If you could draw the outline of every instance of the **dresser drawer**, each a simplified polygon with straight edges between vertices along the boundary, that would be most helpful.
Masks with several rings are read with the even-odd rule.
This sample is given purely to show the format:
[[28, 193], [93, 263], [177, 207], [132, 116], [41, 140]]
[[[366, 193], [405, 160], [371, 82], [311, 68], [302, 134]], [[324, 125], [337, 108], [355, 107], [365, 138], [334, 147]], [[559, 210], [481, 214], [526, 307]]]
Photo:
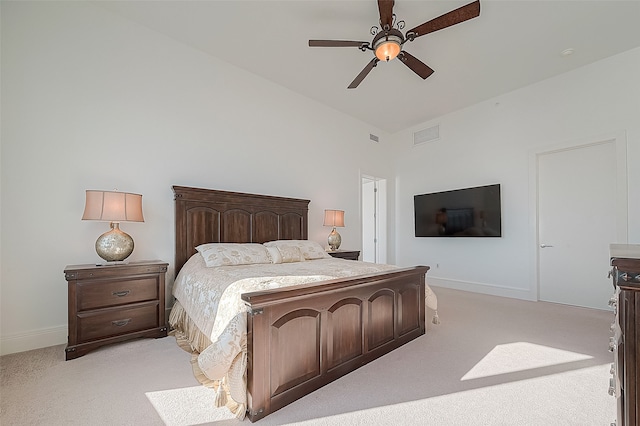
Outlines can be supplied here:
[[148, 302], [150, 303], [137, 304], [131, 307], [79, 313], [77, 317], [78, 325], [78, 340], [83, 342], [158, 327], [159, 309], [159, 302]]
[[101, 281], [91, 281], [79, 283], [77, 287], [77, 310], [80, 311], [110, 306], [115, 306], [138, 302], [153, 300], [157, 300], [159, 296], [159, 282], [157, 276], [151, 276], [134, 279]]

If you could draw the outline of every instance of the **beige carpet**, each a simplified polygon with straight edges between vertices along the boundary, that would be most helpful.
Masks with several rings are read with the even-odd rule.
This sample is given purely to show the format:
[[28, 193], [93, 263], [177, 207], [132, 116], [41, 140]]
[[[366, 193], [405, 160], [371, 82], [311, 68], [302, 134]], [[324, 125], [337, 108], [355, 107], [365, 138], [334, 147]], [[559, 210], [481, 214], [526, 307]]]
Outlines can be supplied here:
[[[306, 425], [541, 425], [609, 425], [615, 418], [614, 398], [607, 394], [611, 356], [607, 348], [612, 313], [540, 302], [536, 303], [438, 288], [433, 288], [439, 298], [441, 326], [430, 325], [426, 335], [301, 399], [260, 421], [259, 425], [301, 424]], [[64, 345], [0, 357], [0, 425], [227, 425], [240, 424], [226, 410], [213, 408], [213, 391], [198, 385], [192, 374], [188, 354], [177, 347], [174, 338], [143, 339], [101, 348], [75, 360], [64, 362]]]

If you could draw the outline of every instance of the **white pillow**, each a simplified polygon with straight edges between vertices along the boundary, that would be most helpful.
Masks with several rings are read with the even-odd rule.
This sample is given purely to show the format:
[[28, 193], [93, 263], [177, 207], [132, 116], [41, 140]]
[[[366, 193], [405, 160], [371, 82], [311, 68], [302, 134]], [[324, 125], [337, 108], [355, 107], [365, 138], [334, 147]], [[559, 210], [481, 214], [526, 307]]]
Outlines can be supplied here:
[[272, 264], [278, 264], [283, 263], [282, 254], [281, 256], [280, 252], [277, 247], [271, 247], [265, 246], [270, 256]]
[[236, 243], [206, 243], [195, 248], [202, 256], [205, 261], [207, 267], [238, 265], [260, 264], [271, 263], [271, 258], [266, 248], [262, 244], [248, 243], [244, 244]]
[[291, 263], [296, 262], [305, 261], [305, 257], [299, 247], [291, 245], [292, 246], [280, 246], [276, 248], [280, 253], [282, 257], [282, 263]]
[[265, 247], [268, 251], [271, 257], [272, 263], [276, 264], [279, 263], [289, 263], [305, 261], [305, 259], [302, 253], [298, 247], [293, 245], [287, 246], [277, 246]]
[[276, 247], [279, 249], [283, 247], [298, 247], [302, 253], [305, 260], [311, 260], [331, 257], [320, 244], [314, 241], [306, 240], [278, 240], [265, 243], [263, 244], [268, 247]]

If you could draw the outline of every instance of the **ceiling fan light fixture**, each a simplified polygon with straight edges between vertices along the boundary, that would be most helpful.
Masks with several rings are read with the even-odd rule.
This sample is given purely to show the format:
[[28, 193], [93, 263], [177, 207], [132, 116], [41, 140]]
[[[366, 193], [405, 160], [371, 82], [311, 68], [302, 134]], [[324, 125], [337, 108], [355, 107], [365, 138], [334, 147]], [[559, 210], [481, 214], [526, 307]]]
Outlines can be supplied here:
[[400, 50], [400, 44], [394, 41], [385, 41], [378, 46], [375, 50], [376, 57], [380, 60], [384, 61], [388, 61], [394, 59], [399, 54]]
[[377, 58], [382, 61], [389, 61], [397, 57], [401, 50], [401, 46], [404, 40], [399, 30], [392, 30], [387, 33], [382, 32], [377, 35], [373, 42], [373, 48]]

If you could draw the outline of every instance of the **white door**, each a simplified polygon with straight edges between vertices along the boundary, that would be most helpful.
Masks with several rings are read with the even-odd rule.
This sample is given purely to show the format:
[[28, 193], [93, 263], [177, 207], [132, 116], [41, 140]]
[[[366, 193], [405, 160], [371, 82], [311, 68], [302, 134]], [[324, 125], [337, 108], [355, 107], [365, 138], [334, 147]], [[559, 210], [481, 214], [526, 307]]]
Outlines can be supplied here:
[[376, 237], [375, 214], [376, 209], [375, 194], [375, 182], [373, 179], [366, 177], [362, 177], [362, 252], [361, 259], [366, 262], [376, 263]]
[[362, 176], [361, 202], [362, 210], [362, 260], [374, 263], [386, 263], [387, 259], [386, 254], [386, 225], [387, 221], [386, 216], [386, 180], [378, 178], [366, 176]]
[[377, 179], [376, 182], [376, 262], [382, 264], [387, 263], [387, 181], [384, 179]]
[[609, 265], [609, 244], [617, 241], [617, 157], [615, 140], [581, 146], [538, 155], [538, 226], [539, 300], [594, 308], [607, 309], [607, 303], [613, 291], [611, 283], [607, 276]]

